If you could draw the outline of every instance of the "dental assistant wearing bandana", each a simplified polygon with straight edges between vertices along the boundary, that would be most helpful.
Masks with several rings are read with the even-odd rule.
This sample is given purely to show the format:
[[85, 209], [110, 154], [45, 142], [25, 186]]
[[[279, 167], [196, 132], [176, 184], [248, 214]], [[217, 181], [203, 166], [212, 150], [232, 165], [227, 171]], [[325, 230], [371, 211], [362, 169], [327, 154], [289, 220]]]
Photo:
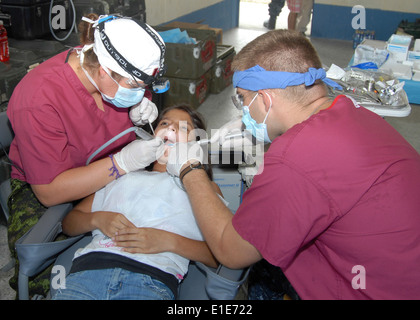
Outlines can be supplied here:
[[[157, 108], [145, 95], [146, 84], [153, 83], [153, 77], [163, 66], [164, 43], [155, 31], [128, 18], [109, 16], [99, 17], [92, 13], [86, 20], [80, 23], [81, 46], [59, 54], [46, 61], [27, 74], [17, 86], [9, 103], [7, 112], [15, 134], [10, 150], [10, 158], [14, 164], [11, 175], [12, 194], [9, 200], [10, 218], [8, 222], [8, 234], [10, 250], [15, 257], [14, 243], [35, 224], [45, 211], [47, 207], [83, 198], [95, 192], [116, 178], [129, 172], [146, 167], [157, 159], [163, 151], [163, 142], [160, 138], [148, 141], [136, 140], [133, 132], [124, 136], [98, 154], [89, 165], [85, 165], [88, 157], [106, 142], [123, 131], [135, 125], [143, 125], [154, 121], [157, 116]], [[31, 290], [30, 294], [45, 294], [41, 290]], [[16, 276], [11, 281], [11, 287], [16, 288]]]
[[[194, 214], [209, 246], [218, 261], [231, 268], [244, 268], [264, 259], [283, 272], [301, 299], [420, 299], [420, 196], [420, 155], [384, 119], [360, 106], [342, 94], [332, 101], [327, 95], [327, 85], [337, 85], [326, 77], [317, 54], [308, 39], [292, 31], [277, 30], [264, 34], [248, 44], [237, 55], [232, 65], [234, 69], [233, 85], [237, 90], [236, 103], [243, 106], [243, 124], [257, 139], [272, 143], [264, 156], [264, 166], [243, 196], [243, 201], [234, 216], [212, 193], [209, 181], [203, 170], [193, 169], [206, 159], [198, 157], [196, 152], [181, 152], [181, 144], [171, 149], [167, 169], [171, 174], [179, 175], [192, 203]], [[226, 131], [223, 127], [217, 136], [221, 144]], [[198, 144], [188, 144], [190, 150], [196, 149]]]

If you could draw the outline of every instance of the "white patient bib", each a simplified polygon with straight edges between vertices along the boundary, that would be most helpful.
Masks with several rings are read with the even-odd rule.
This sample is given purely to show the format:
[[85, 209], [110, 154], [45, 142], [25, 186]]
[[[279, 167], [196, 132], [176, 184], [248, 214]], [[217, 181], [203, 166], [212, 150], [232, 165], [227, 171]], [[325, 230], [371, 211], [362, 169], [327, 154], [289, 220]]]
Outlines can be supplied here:
[[[179, 234], [185, 237], [202, 241], [203, 237], [196, 223], [187, 194], [180, 187], [180, 179], [171, 177], [168, 173], [142, 171], [131, 172], [112, 182], [100, 190], [96, 192], [92, 206], [92, 211], [110, 211], [122, 213], [137, 227], [147, 227], [161, 229]], [[93, 241], [86, 247], [77, 251], [75, 257], [92, 252], [105, 252], [119, 254], [143, 263], [150, 265], [175, 276], [180, 280], [184, 276], [188, 269], [189, 260], [173, 253], [167, 252], [156, 254], [133, 254], [124, 252], [99, 230], [93, 230]]]

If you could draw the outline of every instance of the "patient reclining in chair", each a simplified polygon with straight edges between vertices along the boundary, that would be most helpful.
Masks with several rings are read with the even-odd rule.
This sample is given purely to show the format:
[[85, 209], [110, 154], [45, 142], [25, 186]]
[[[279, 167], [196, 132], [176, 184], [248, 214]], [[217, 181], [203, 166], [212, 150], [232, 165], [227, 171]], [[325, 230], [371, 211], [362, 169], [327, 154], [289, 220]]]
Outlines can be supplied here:
[[[76, 252], [70, 274], [66, 277], [65, 289], [59, 289], [52, 298], [58, 300], [89, 299], [134, 299], [138, 300], [149, 299], [176, 299], [178, 285], [187, 272], [190, 259], [215, 267], [217, 263], [207, 246], [196, 223], [188, 197], [178, 178], [170, 176], [166, 171], [167, 151], [163, 156], [151, 166], [152, 171], [142, 170], [129, 173], [112, 182], [94, 194], [85, 199], [73, 209], [63, 221], [63, 231], [71, 236], [91, 231], [93, 238], [89, 244]], [[155, 135], [163, 139], [169, 148], [171, 143], [195, 139], [194, 133], [190, 134], [194, 129], [204, 129], [204, 123], [195, 111], [185, 107], [175, 107], [164, 110], [157, 122]], [[214, 182], [214, 191], [221, 195], [221, 191]]]

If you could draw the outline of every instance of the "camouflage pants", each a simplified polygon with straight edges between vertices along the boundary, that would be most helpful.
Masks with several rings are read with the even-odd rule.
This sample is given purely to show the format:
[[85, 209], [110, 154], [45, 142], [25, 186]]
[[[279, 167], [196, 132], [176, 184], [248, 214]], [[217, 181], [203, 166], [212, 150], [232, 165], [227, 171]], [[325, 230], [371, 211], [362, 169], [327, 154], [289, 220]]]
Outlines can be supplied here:
[[[11, 194], [8, 200], [9, 213], [10, 215], [8, 222], [8, 238], [9, 248], [13, 258], [15, 259], [15, 273], [9, 282], [10, 286], [17, 292], [18, 286], [18, 268], [19, 264], [15, 247], [15, 242], [20, 238], [36, 224], [47, 208], [40, 203], [34, 194], [29, 184], [16, 179], [11, 179]], [[36, 294], [46, 296], [50, 286], [50, 282], [49, 280], [52, 266], [37, 275], [29, 279], [29, 295], [30, 297]]]

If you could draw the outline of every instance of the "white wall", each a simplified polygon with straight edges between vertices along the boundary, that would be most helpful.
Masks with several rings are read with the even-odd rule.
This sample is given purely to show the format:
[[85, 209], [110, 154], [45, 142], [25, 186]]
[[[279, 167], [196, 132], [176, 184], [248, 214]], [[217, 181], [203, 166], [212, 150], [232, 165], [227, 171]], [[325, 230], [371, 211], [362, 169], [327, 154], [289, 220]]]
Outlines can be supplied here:
[[334, 5], [352, 7], [356, 5], [361, 5], [369, 9], [379, 9], [383, 10], [392, 11], [412, 13], [420, 13], [420, 0], [315, 0], [315, 3], [320, 4]]
[[158, 25], [175, 19], [182, 16], [198, 10], [202, 9], [223, 1], [221, 0], [146, 0], [146, 9], [147, 23], [151, 25]]

